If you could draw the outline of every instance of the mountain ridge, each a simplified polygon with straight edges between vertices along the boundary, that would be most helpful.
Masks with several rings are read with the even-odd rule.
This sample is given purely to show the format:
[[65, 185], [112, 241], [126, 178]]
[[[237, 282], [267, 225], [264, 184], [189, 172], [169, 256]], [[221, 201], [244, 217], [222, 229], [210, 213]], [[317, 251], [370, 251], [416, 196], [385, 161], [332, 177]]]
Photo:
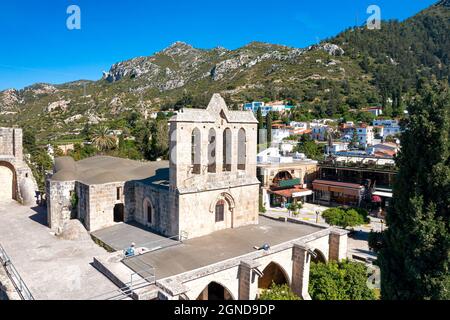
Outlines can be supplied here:
[[368, 30], [364, 28], [350, 28], [316, 45], [300, 48], [254, 41], [234, 50], [218, 47], [210, 49], [200, 49], [179, 40], [152, 55], [133, 58], [115, 63], [98, 81], [80, 80], [62, 84], [35, 84], [20, 90], [8, 89], [0, 92], [0, 125], [16, 124], [33, 126], [42, 138], [59, 137], [64, 131], [78, 132], [83, 125], [91, 119], [113, 119], [134, 111], [144, 114], [152, 110], [156, 111], [183, 106], [205, 107], [211, 94], [215, 92], [221, 92], [233, 109], [241, 103], [253, 100], [276, 99], [296, 101], [325, 115], [341, 114], [349, 109], [358, 109], [368, 104], [385, 104], [391, 97], [395, 100], [412, 90], [417, 80], [410, 73], [426, 77], [435, 74], [442, 79], [450, 74], [449, 64], [450, 48], [445, 35], [449, 34], [449, 0], [444, 0], [401, 22], [389, 21], [383, 22], [381, 30]]

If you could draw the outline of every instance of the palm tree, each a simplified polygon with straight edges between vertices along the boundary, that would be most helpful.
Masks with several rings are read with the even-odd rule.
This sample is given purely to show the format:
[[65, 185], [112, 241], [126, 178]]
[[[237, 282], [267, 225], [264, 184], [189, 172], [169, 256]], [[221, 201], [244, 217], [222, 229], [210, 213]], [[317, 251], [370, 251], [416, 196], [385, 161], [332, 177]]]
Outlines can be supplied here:
[[102, 152], [106, 151], [115, 147], [116, 145], [116, 139], [115, 137], [108, 134], [109, 133], [109, 129], [105, 126], [100, 126], [94, 131], [93, 135], [92, 142], [95, 147]]

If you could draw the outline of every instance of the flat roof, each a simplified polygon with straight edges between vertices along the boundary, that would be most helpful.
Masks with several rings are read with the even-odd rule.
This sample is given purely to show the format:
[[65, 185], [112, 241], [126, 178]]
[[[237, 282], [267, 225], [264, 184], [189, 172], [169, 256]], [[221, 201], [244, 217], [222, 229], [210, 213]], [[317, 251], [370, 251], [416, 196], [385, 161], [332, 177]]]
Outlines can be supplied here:
[[168, 171], [169, 161], [164, 161], [144, 162], [121, 158], [106, 156], [95, 156], [75, 162], [73, 158], [69, 157], [63, 157], [55, 159], [54, 174], [50, 179], [54, 181], [79, 181], [87, 185], [104, 184], [106, 183], [148, 179], [157, 176], [160, 181], [168, 181], [169, 177]]
[[136, 272], [140, 271], [143, 262], [155, 268], [155, 275], [157, 280], [169, 277], [200, 268], [223, 261], [250, 253], [255, 252], [254, 246], [261, 247], [264, 243], [274, 246], [306, 236], [325, 229], [316, 226], [286, 222], [282, 222], [259, 216], [259, 225], [249, 225], [238, 228], [221, 230], [205, 236], [191, 239], [185, 241], [181, 244], [176, 246], [168, 247], [124, 260], [123, 263]]

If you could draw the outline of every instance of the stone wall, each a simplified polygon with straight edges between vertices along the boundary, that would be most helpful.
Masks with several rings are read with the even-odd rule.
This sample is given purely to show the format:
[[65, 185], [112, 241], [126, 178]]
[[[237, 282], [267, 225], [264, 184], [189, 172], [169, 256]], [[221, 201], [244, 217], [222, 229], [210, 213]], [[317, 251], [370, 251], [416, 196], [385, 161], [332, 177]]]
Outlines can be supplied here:
[[[157, 188], [137, 182], [135, 186], [135, 197], [134, 220], [154, 230], [159, 233], [169, 237], [179, 235], [178, 220], [178, 213], [177, 209], [178, 200], [174, 192], [172, 192], [167, 189]], [[152, 211], [152, 223], [149, 223], [147, 217], [147, 210], [144, 206], [144, 202], [149, 201]]]
[[[234, 228], [251, 224], [258, 224], [258, 194], [259, 184], [255, 185], [242, 186], [226, 189], [222, 189], [200, 192], [179, 195], [179, 224], [180, 232], [186, 232], [189, 238], [205, 235], [218, 230], [228, 228]], [[215, 223], [215, 205], [219, 199], [223, 199], [226, 205], [225, 210], [225, 222]]]
[[22, 129], [16, 128], [0, 128], [0, 156], [9, 157], [15, 158], [16, 161], [23, 161], [22, 140]]
[[[89, 185], [89, 195], [85, 223], [87, 230], [91, 232], [114, 225], [114, 208], [116, 204], [125, 204], [125, 194], [124, 190], [125, 184], [124, 182], [119, 182], [115, 183], [110, 183], [98, 185]], [[120, 188], [119, 200], [117, 198], [117, 188]], [[124, 212], [124, 217], [126, 216], [126, 212]]]
[[[22, 140], [22, 129], [18, 128], [0, 128], [0, 166], [9, 168], [13, 173], [12, 182], [13, 183], [12, 190], [12, 198], [24, 204], [29, 205], [34, 204], [36, 200], [35, 198], [37, 189], [37, 184], [34, 178], [31, 170], [23, 159]], [[10, 181], [3, 181], [3, 188], [7, 184], [11, 183]], [[10, 176], [7, 180], [11, 180]]]
[[49, 228], [56, 232], [60, 232], [64, 226], [65, 222], [71, 218], [72, 205], [71, 203], [72, 193], [75, 192], [75, 181], [58, 181], [46, 180], [47, 208], [47, 221]]

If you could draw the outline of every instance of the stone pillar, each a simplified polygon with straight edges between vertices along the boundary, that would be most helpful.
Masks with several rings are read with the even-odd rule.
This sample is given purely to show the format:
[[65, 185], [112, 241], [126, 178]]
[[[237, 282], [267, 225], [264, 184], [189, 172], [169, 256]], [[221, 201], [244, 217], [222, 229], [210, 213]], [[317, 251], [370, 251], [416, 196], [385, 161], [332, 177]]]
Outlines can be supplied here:
[[348, 236], [347, 238], [348, 231], [336, 228], [333, 228], [330, 233], [329, 238], [329, 260], [339, 261], [347, 258], [347, 242]]
[[252, 269], [257, 268], [260, 264], [253, 260], [247, 260], [245, 261], [241, 261], [241, 264], [239, 266], [239, 287], [238, 300], [253, 300], [256, 298], [258, 287], [258, 278], [257, 274]]
[[[183, 285], [184, 284], [177, 282], [172, 281], [174, 280], [164, 280], [162, 281], [156, 281], [156, 285], [159, 289], [158, 291], [158, 295], [157, 299], [160, 300], [185, 300], [187, 296], [186, 295], [187, 290], [188, 292], [188, 288]], [[207, 289], [206, 291], [206, 296], [207, 294]]]
[[299, 243], [298, 244], [294, 244], [293, 249], [292, 258], [293, 262], [292, 279], [291, 287], [294, 293], [300, 297], [305, 300], [312, 300], [308, 292], [309, 281], [310, 263], [311, 258], [308, 252], [308, 248], [305, 244]]
[[14, 128], [13, 135], [13, 154], [17, 161], [22, 161], [23, 159], [23, 151], [22, 146], [23, 142], [22, 129], [16, 128]]

